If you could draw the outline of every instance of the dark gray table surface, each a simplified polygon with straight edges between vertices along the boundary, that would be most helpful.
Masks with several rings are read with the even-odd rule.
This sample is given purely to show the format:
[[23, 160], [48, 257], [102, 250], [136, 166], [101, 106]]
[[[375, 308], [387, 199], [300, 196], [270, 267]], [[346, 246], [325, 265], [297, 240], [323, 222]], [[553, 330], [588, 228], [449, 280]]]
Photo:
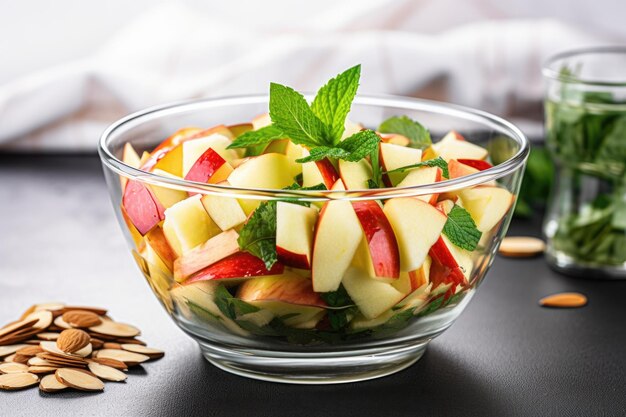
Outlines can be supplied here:
[[[197, 345], [173, 324], [154, 298], [133, 263], [114, 218], [99, 164], [95, 157], [45, 157], [0, 155], [0, 323], [8, 322], [32, 303], [55, 300], [107, 307], [114, 318], [139, 325], [148, 344], [166, 350], [166, 357], [131, 373], [125, 384], [108, 383], [104, 393], [90, 394], [67, 392], [52, 395], [39, 393], [37, 389], [15, 392], [0, 392], [0, 416], [246, 416], [340, 416], [388, 415], [433, 416], [625, 416], [626, 410], [626, 282], [592, 281], [563, 277], [549, 270], [542, 259], [516, 260], [498, 258], [477, 295], [452, 328], [431, 343], [424, 357], [412, 367], [393, 376], [362, 383], [322, 386], [294, 386], [249, 380], [217, 370], [201, 357]], [[564, 310], [539, 308], [536, 300], [549, 293], [574, 290], [588, 294], [590, 304], [582, 309]], [[538, 222], [515, 221], [509, 234], [539, 234]]]

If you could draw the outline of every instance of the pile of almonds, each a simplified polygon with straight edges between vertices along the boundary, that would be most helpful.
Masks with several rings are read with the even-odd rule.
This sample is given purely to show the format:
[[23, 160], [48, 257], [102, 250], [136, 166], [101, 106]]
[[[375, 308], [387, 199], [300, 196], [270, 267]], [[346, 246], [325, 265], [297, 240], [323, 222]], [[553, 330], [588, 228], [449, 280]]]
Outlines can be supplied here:
[[113, 321], [107, 314], [107, 310], [99, 308], [67, 306], [61, 303], [45, 303], [32, 306], [19, 319], [0, 328], [0, 389], [9, 390], [17, 390], [39, 384], [40, 391], [55, 392], [70, 388], [86, 391], [100, 391], [104, 389], [103, 380], [119, 382], [125, 380], [127, 376], [123, 371], [152, 359], [162, 358], [164, 351], [147, 347], [144, 342], [136, 338], [140, 333], [139, 329], [131, 325]]

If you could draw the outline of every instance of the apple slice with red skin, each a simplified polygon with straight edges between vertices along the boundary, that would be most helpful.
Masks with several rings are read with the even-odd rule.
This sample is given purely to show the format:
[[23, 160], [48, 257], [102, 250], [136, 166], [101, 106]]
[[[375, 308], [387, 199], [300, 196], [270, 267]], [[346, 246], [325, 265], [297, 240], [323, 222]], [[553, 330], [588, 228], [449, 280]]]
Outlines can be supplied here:
[[482, 171], [493, 167], [493, 165], [486, 161], [478, 159], [458, 159], [458, 163], [459, 162], [466, 165], [476, 169], [480, 171]]
[[322, 177], [325, 185], [327, 189], [331, 189], [332, 187], [340, 177], [336, 169], [332, 163], [327, 157], [323, 159], [315, 162], [315, 164], [319, 170]]
[[283, 264], [276, 262], [269, 271], [262, 260], [251, 254], [246, 252], [238, 252], [207, 267], [194, 274], [185, 281], [185, 284], [206, 280], [230, 280], [270, 275], [282, 274], [284, 268]]
[[467, 284], [467, 280], [463, 271], [452, 253], [445, 242], [443, 237], [440, 237], [430, 249], [429, 254], [432, 260], [429, 278], [434, 290], [441, 285], [452, 284], [450, 288], [446, 293], [447, 297], [455, 293], [457, 286]]
[[317, 209], [279, 201], [276, 208], [277, 216], [276, 239], [276, 248], [279, 261], [285, 265], [301, 269], [311, 269], [311, 259], [313, 235], [318, 215]]
[[173, 269], [174, 262], [178, 256], [176, 254], [169, 244], [165, 236], [161, 227], [157, 226], [148, 232], [145, 237], [147, 242], [157, 254], [170, 271], [174, 270]]
[[468, 165], [462, 163], [455, 159], [450, 159], [448, 162], [448, 167], [449, 175], [450, 179], [453, 179], [462, 177], [473, 174], [479, 172], [479, 170], [475, 168]]
[[158, 145], [152, 152], [149, 158], [141, 164], [141, 169], [145, 171], [151, 171], [159, 161], [161, 159], [169, 152], [175, 148], [184, 141], [192, 138], [194, 134], [201, 131], [201, 128], [191, 127], [187, 127], [179, 130]]
[[371, 200], [353, 202], [352, 205], [363, 230], [367, 241], [375, 273], [377, 277], [398, 278], [400, 271], [400, 261], [398, 244], [392, 227], [379, 204], [375, 201]]
[[323, 308], [327, 306], [324, 300], [313, 289], [311, 280], [293, 273], [284, 273], [286, 274], [260, 277], [245, 281], [239, 287], [237, 293], [237, 297], [246, 302], [273, 301], [277, 301], [291, 304], [321, 307]]
[[129, 180], [125, 188], [122, 200], [122, 204], [129, 218], [141, 235], [145, 235], [149, 231], [155, 227], [160, 221], [164, 219], [164, 208], [152, 194], [148, 187], [144, 184], [136, 180]]
[[433, 150], [446, 161], [453, 159], [484, 159], [488, 156], [488, 152], [486, 149], [465, 140], [461, 135], [454, 131], [451, 131], [438, 142], [432, 145]]
[[239, 246], [237, 241], [239, 234], [233, 230], [228, 230], [217, 235], [200, 245], [183, 254], [173, 262], [173, 269], [174, 277], [177, 281], [181, 282], [187, 277], [227, 257], [239, 252]]
[[[207, 183], [222, 166], [227, 163], [220, 155], [211, 148], [208, 148], [196, 161], [184, 178], [186, 180]], [[221, 182], [224, 179], [220, 179]]]
[[[422, 152], [421, 150], [389, 143], [381, 143], [379, 149], [379, 157], [381, 168], [385, 171], [392, 171], [392, 170], [420, 162], [422, 157]], [[396, 172], [388, 174], [386, 172], [382, 177], [383, 181], [387, 187], [391, 187], [401, 182], [406, 177], [407, 173]]]

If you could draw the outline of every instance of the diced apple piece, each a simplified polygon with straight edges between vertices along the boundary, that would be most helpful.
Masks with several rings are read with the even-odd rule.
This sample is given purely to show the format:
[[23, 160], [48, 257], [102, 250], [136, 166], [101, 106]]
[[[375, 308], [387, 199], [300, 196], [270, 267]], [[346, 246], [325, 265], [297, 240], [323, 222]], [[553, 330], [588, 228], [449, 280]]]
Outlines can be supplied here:
[[413, 292], [424, 285], [429, 283], [430, 266], [432, 261], [428, 255], [420, 268], [416, 270], [402, 273], [399, 279], [392, 283], [394, 287], [404, 294], [408, 294]]
[[469, 252], [463, 250], [452, 245], [446, 237], [442, 236], [433, 246], [429, 252], [432, 259], [432, 264], [430, 270], [430, 280], [433, 285], [433, 290], [439, 289], [438, 287], [451, 284], [450, 292], [454, 293], [458, 287], [467, 284], [472, 270], [473, 264]]
[[136, 180], [130, 180], [125, 187], [122, 202], [124, 208], [128, 217], [139, 232], [144, 235], [158, 224], [163, 218], [163, 207], [158, 200], [157, 201], [146, 185]]
[[443, 213], [447, 215], [448, 215], [453, 208], [455, 204], [454, 201], [450, 200], [451, 199], [447, 199], [445, 200], [439, 201], [436, 205], [437, 209], [438, 209]]
[[311, 269], [311, 254], [312, 250], [313, 234], [318, 215], [318, 211], [314, 208], [283, 202], [277, 202], [277, 218], [276, 241], [276, 247], [278, 258], [283, 264], [297, 268], [304, 269]]
[[459, 159], [458, 162], [476, 169], [480, 171], [482, 171], [494, 167], [490, 163], [484, 160], [476, 159]]
[[208, 194], [202, 196], [201, 201], [208, 214], [221, 230], [225, 231], [233, 228], [245, 222], [247, 218], [238, 200], [234, 198]]
[[430, 146], [423, 150], [422, 155], [422, 161], [424, 161], [434, 159], [438, 156], [432, 146]]
[[468, 165], [462, 163], [455, 159], [450, 159], [448, 162], [448, 168], [450, 179], [458, 178], [469, 175], [479, 172], [479, 170]]
[[172, 282], [172, 278], [171, 271], [164, 262], [155, 249], [151, 246], [149, 242], [146, 242], [145, 248], [141, 251], [141, 255], [146, 263], [146, 278], [150, 286], [162, 302], [167, 305], [169, 300], [169, 289]]
[[223, 158], [212, 148], [208, 148], [196, 161], [186, 174], [185, 180], [214, 184], [226, 180], [233, 170], [229, 163]]
[[[191, 321], [198, 321], [199, 318], [208, 317], [206, 316], [215, 318], [216, 322], [222, 325], [228, 330], [242, 336], [247, 336], [249, 333], [241, 328], [238, 324], [224, 315], [215, 303], [215, 292], [219, 283], [214, 281], [201, 281], [188, 285], [177, 285], [169, 291], [176, 305], [178, 311], [186, 318]], [[200, 308], [206, 311], [208, 314], [199, 313], [195, 308]]]
[[208, 136], [190, 140], [183, 142], [183, 175], [186, 177], [191, 168], [202, 155], [210, 148], [211, 148], [227, 162], [238, 158], [239, 156], [234, 150], [226, 148], [231, 144], [231, 139], [221, 134], [215, 133]]
[[379, 204], [375, 201], [371, 200], [365, 201], [357, 201], [352, 203], [354, 210], [363, 230], [369, 250], [374, 272], [376, 277], [398, 278], [400, 270], [400, 262], [398, 246], [394, 232], [386, 216]]
[[433, 150], [446, 161], [453, 159], [485, 159], [488, 155], [488, 151], [484, 148], [466, 141], [463, 137], [456, 132], [451, 131], [440, 141], [432, 145]]
[[215, 263], [201, 270], [190, 277], [184, 284], [200, 281], [209, 280], [228, 280], [232, 281], [261, 276], [282, 274], [284, 266], [277, 262], [268, 270], [264, 262], [255, 256], [245, 252], [238, 252]]
[[205, 242], [210, 238], [222, 232], [221, 229], [215, 224], [204, 208], [200, 200], [200, 195], [196, 195], [188, 198], [173, 205], [165, 211], [165, 220], [163, 224], [163, 230], [168, 241], [178, 256]]
[[229, 125], [228, 128], [232, 134], [234, 138], [236, 138], [245, 133], [254, 129], [253, 125], [250, 123], [241, 123], [243, 124]]
[[262, 301], [277, 301], [292, 304], [321, 307], [324, 308], [326, 304], [319, 294], [313, 291], [311, 280], [300, 276], [292, 272], [285, 272], [284, 274], [267, 276], [256, 278], [243, 282], [240, 286], [237, 293], [237, 297], [244, 301], [251, 303]]
[[458, 192], [464, 207], [470, 214], [475, 222], [478, 229], [482, 232], [488, 232], [502, 220], [511, 207], [514, 201], [514, 196], [506, 189], [496, 186], [478, 186], [476, 187], [464, 189]]
[[372, 278], [358, 268], [350, 267], [343, 276], [342, 283], [348, 294], [357, 306], [365, 318], [372, 319], [377, 317], [395, 305], [406, 296], [389, 284]]
[[[418, 149], [410, 148], [403, 146], [387, 143], [380, 143], [379, 156], [381, 166], [384, 171], [389, 171], [420, 162], [422, 157], [422, 151]], [[408, 173], [406, 172], [395, 172], [388, 174], [383, 174], [383, 180], [388, 188], [397, 185], [405, 178]]]
[[255, 117], [252, 121], [253, 128], [254, 130], [258, 130], [264, 127], [268, 126], [272, 124], [272, 121], [270, 116], [269, 113], [265, 113]]
[[[442, 170], [438, 167], [422, 167], [410, 171], [403, 181], [396, 186], [403, 187], [433, 184], [442, 180]], [[439, 194], [430, 194], [426, 195], [421, 195], [414, 197], [430, 204], [436, 204]]]
[[123, 205], [121, 205], [120, 210], [122, 217], [126, 225], [130, 235], [134, 243], [137, 250], [141, 250], [145, 244], [143, 235], [137, 229], [132, 222], [125, 209]]
[[263, 151], [263, 153], [278, 153], [285, 154], [285, 152], [287, 145], [290, 141], [289, 139], [278, 139], [271, 141]]
[[357, 190], [368, 189], [368, 180], [372, 178], [372, 168], [370, 164], [367, 160], [361, 160], [357, 162], [351, 162], [343, 160], [339, 160], [338, 164], [340, 176], [345, 186], [349, 190]]
[[173, 271], [173, 264], [177, 257], [176, 253], [174, 252], [166, 238], [161, 227], [157, 226], [150, 231], [146, 235], [146, 241], [157, 254], [166, 266], [169, 271]]
[[[302, 164], [303, 186], [306, 187], [311, 187], [320, 184], [325, 184], [326, 188], [330, 189], [323, 177], [320, 171], [314, 162], [307, 162]], [[310, 156], [308, 150], [304, 149], [302, 153], [302, 157]], [[331, 186], [335, 183], [333, 182]]]
[[[124, 146], [122, 154], [122, 160], [125, 164], [138, 169], [141, 165], [140, 157], [139, 156], [131, 144], [128, 141]], [[120, 179], [122, 190], [125, 188], [128, 178], [121, 175]]]
[[400, 134], [392, 133], [379, 133], [377, 132], [381, 139], [383, 143], [406, 147], [410, 146], [410, 140], [405, 136]]
[[350, 264], [359, 245], [364, 236], [360, 223], [350, 202], [338, 200], [327, 201], [321, 211], [319, 216], [315, 233], [313, 252], [312, 271], [313, 288], [317, 292], [323, 292], [334, 291], [338, 289], [344, 273]]
[[167, 172], [172, 175], [182, 178], [183, 174], [183, 168], [182, 164], [183, 158], [183, 145], [178, 145], [164, 154], [162, 158], [158, 160], [154, 166], [153, 172], [156, 172], [158, 170]]
[[[181, 128], [161, 143], [153, 150], [152, 154], [147, 154], [145, 160], [142, 155], [141, 165], [141, 169], [147, 171], [152, 171], [161, 159], [168, 157], [169, 161], [158, 167], [180, 177], [183, 177], [182, 168], [182, 148], [177, 149], [180, 144], [202, 130], [199, 128], [193, 127]], [[180, 160], [176, 159], [178, 158], [177, 153], [180, 149]], [[176, 152], [170, 157], [167, 155], [171, 152]], [[178, 170], [180, 166], [180, 171]]]
[[204, 243], [199, 245], [185, 253], [173, 262], [173, 267], [174, 277], [177, 281], [182, 282], [186, 278], [202, 269], [238, 252], [239, 250], [239, 245], [237, 241], [239, 234], [233, 230], [220, 233]]
[[417, 310], [413, 313], [416, 314], [420, 308], [425, 306], [431, 295], [432, 284], [428, 283], [421, 286], [408, 295], [402, 300], [398, 304], [395, 308], [401, 310], [405, 310], [413, 308]]
[[395, 233], [400, 251], [400, 270], [407, 272], [420, 268], [424, 262], [430, 248], [439, 238], [448, 217], [427, 202], [413, 198], [395, 198], [387, 201], [383, 209]]
[[[247, 162], [237, 167], [228, 178], [229, 183], [236, 187], [252, 188], [281, 189], [293, 184], [297, 172], [293, 170], [292, 164], [285, 155], [274, 153], [270, 153], [250, 158]], [[240, 199], [240, 203], [247, 215], [249, 214], [261, 203], [257, 200], [247, 199]]]
[[[188, 193], [182, 190], [149, 184], [150, 189], [155, 198], [162, 204], [164, 208], [168, 208], [180, 201], [181, 201], [188, 197]], [[180, 178], [173, 175], [168, 172], [155, 168], [153, 173], [166, 177], [173, 178]]]

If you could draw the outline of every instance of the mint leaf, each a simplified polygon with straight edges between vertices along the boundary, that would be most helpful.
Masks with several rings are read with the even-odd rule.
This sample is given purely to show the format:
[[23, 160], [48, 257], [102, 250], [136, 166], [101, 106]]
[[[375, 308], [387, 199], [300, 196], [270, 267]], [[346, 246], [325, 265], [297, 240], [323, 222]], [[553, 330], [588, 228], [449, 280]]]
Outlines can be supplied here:
[[332, 145], [332, 139], [327, 138], [326, 127], [322, 121], [315, 115], [302, 95], [291, 88], [275, 83], [270, 83], [270, 89], [269, 110], [273, 125], [284, 133], [293, 143], [313, 147], [313, 146]]
[[394, 116], [382, 122], [378, 129], [379, 132], [384, 133], [394, 133], [403, 135], [409, 139], [411, 147], [422, 149], [429, 147], [432, 143], [431, 137], [429, 131], [419, 123], [406, 116]]
[[445, 178], [449, 178], [449, 174], [448, 165], [446, 161], [440, 157], [428, 160], [402, 167], [392, 170], [384, 172], [385, 173], [403, 172], [411, 169], [423, 167], [439, 167], [442, 171], [442, 176]]
[[361, 66], [357, 65], [347, 70], [331, 80], [319, 90], [311, 106], [311, 111], [325, 124], [329, 130], [329, 135], [333, 144], [338, 143], [345, 129], [344, 124], [359, 85], [360, 72]]
[[329, 307], [336, 307], [334, 308], [343, 307], [349, 307], [355, 305], [353, 301], [343, 286], [344, 285], [340, 285], [338, 289], [334, 291], [324, 293], [320, 293], [320, 297], [326, 302]]
[[452, 209], [448, 214], [448, 218], [443, 228], [443, 232], [453, 244], [461, 248], [471, 251], [474, 251], [483, 233], [478, 230], [474, 221], [468, 211], [458, 205], [454, 205]]
[[351, 162], [357, 162], [363, 159], [372, 153], [377, 148], [381, 138], [372, 130], [363, 130], [342, 141], [334, 147], [326, 146], [321, 146], [315, 147], [310, 150], [310, 155], [304, 158], [297, 159], [296, 161], [301, 163], [317, 161], [326, 158], [326, 157], [345, 160]]
[[241, 250], [248, 252], [264, 261], [267, 269], [271, 269], [274, 264], [277, 260], [276, 243], [276, 201], [268, 201], [260, 204], [259, 206], [244, 225], [239, 234], [238, 243]]
[[226, 149], [240, 148], [244, 148], [259, 145], [268, 145], [272, 140], [281, 139], [285, 137], [281, 130], [272, 125], [270, 125], [259, 129], [246, 132], [235, 139]]

